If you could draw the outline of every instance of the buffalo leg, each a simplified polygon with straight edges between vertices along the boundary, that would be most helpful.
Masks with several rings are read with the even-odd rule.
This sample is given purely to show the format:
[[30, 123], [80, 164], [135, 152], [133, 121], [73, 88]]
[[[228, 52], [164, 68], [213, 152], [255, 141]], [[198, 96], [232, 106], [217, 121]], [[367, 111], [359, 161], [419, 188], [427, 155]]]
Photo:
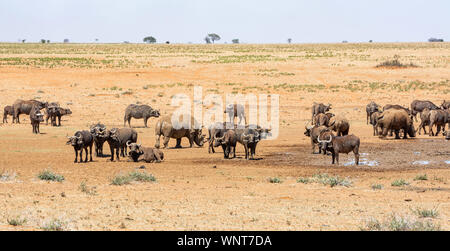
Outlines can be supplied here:
[[74, 163], [77, 163], [78, 159], [78, 153], [76, 149], [74, 149], [75, 154], [75, 158]]
[[438, 136], [441, 130], [441, 125], [438, 125], [437, 127], [437, 131], [435, 136]]
[[234, 145], [233, 148], [233, 158], [236, 158], [236, 145]]
[[59, 114], [58, 119], [58, 125], [60, 128], [61, 124], [61, 117]]
[[88, 161], [88, 155], [89, 157], [88, 151], [88, 147], [86, 147], [84, 148], [85, 152], [85, 161], [83, 162], [87, 163]]
[[160, 139], [161, 135], [157, 135], [155, 144], [155, 148], [159, 149], [160, 147]]
[[92, 145], [89, 146], [90, 150], [90, 162], [94, 161], [93, 160], [92, 155]]
[[110, 160], [113, 161], [114, 161], [114, 149], [111, 145], [110, 148], [111, 156]]
[[84, 162], [83, 161], [83, 148], [81, 148], [79, 154], [80, 152], [80, 163]]
[[360, 156], [359, 151], [359, 147], [355, 147], [353, 150], [353, 151], [355, 155], [355, 164], [358, 165], [359, 165], [359, 158]]
[[168, 137], [164, 136], [164, 143], [163, 141], [164, 145], [164, 148], [167, 148], [168, 146], [169, 140], [170, 142], [170, 137]]
[[224, 155], [224, 159], [227, 159], [229, 155], [227, 153], [227, 146], [226, 145], [222, 145], [222, 147]]
[[[175, 148], [182, 148], [181, 145], [181, 138], [177, 139], [176, 140], [176, 144]], [[191, 149], [193, 145], [192, 139], [189, 139], [190, 145]]]
[[336, 164], [339, 165], [339, 153], [336, 153], [335, 156], [336, 160]]
[[245, 152], [245, 157], [248, 161], [249, 158], [248, 145], [245, 144], [244, 146]]
[[99, 149], [97, 141], [95, 144], [95, 151], [96, 157], [99, 157]]
[[395, 139], [400, 139], [399, 133], [401, 132], [399, 130], [395, 130]]
[[209, 140], [208, 154], [209, 153], [215, 153], [214, 146], [214, 139], [212, 136]]
[[145, 128], [149, 127], [147, 125], [148, 118], [144, 118], [144, 122]]
[[335, 160], [336, 156], [334, 152], [332, 152], [332, 164], [335, 164]]

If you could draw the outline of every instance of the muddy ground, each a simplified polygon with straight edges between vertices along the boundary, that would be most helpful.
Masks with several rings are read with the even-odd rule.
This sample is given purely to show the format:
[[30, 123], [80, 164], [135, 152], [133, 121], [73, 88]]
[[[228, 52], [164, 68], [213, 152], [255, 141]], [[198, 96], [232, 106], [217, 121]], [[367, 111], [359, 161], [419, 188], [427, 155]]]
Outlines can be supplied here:
[[[0, 106], [9, 105], [19, 98], [56, 101], [73, 111], [72, 115], [63, 118], [62, 127], [41, 126], [41, 135], [32, 135], [28, 116], [21, 115], [21, 124], [0, 124], [0, 174], [5, 174], [0, 181], [0, 230], [41, 230], [57, 219], [65, 230], [358, 230], [371, 218], [384, 220], [393, 214], [420, 219], [415, 213], [416, 209], [437, 209], [438, 217], [427, 219], [445, 230], [450, 230], [450, 184], [450, 143], [441, 135], [437, 137], [421, 135], [409, 140], [382, 139], [372, 136], [372, 128], [366, 124], [365, 105], [373, 100], [383, 105], [390, 103], [408, 105], [414, 99], [428, 99], [440, 105], [444, 99], [449, 100], [450, 48], [448, 42], [440, 45], [420, 44], [285, 45], [191, 46], [177, 45], [146, 47], [135, 45], [50, 45], [46, 47], [35, 45], [0, 45]], [[186, 148], [164, 150], [166, 160], [159, 164], [131, 163], [126, 158], [119, 162], [109, 162], [107, 158], [95, 158], [93, 163], [74, 164], [73, 148], [65, 145], [66, 137], [99, 121], [110, 127], [123, 127], [123, 114], [127, 105], [139, 101], [161, 110], [163, 116], [174, 110], [170, 105], [171, 96], [178, 93], [193, 95], [193, 86], [202, 86], [204, 95], [214, 93], [221, 95], [234, 92], [280, 94], [280, 134], [277, 140], [260, 142], [257, 149], [257, 160], [246, 161], [243, 157], [243, 147], [238, 144], [236, 160], [224, 160], [221, 148], [214, 154], [208, 154], [207, 147], [187, 148], [187, 140], [181, 143]], [[310, 109], [313, 101], [333, 103], [333, 113], [345, 115], [351, 122], [350, 132], [361, 138], [361, 166], [354, 166], [354, 155], [341, 155], [341, 165], [331, 165], [331, 156], [312, 154], [310, 140], [303, 135], [305, 123], [311, 118]], [[111, 186], [112, 178], [135, 170], [150, 173], [156, 177], [156, 182]], [[318, 173], [325, 173], [351, 181], [349, 187], [297, 182], [300, 177], [309, 178]], [[139, 142], [146, 146], [154, 146], [154, 118], [149, 121], [149, 128], [143, 128], [143, 120], [131, 120], [139, 134]], [[401, 69], [378, 69], [376, 65], [398, 53], [406, 63], [413, 62], [421, 67]], [[64, 182], [41, 181], [36, 176], [45, 169], [64, 176]], [[97, 59], [88, 65], [79, 65], [81, 60], [51, 61], [56, 57]], [[27, 219], [21, 226], [11, 226], [10, 219]], [[401, 178], [410, 184], [399, 187], [390, 185]], [[80, 190], [83, 181], [94, 195]], [[426, 174], [428, 180], [416, 180], [417, 176]], [[270, 183], [276, 177], [282, 183]], [[109, 155], [109, 147], [105, 145], [104, 152]], [[372, 185], [381, 185], [381, 189], [373, 189]], [[7, 58], [18, 58], [22, 61], [12, 61]]]

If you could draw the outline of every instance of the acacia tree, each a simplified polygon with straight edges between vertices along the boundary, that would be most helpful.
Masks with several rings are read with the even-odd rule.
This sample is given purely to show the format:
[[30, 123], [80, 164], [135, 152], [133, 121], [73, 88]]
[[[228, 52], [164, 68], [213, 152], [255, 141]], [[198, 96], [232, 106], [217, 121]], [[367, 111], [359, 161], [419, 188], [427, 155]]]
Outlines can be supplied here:
[[234, 44], [239, 44], [239, 39], [233, 39], [232, 42]]
[[290, 45], [292, 43], [292, 39], [290, 38], [288, 38], [287, 41]]
[[154, 37], [150, 36], [146, 37], [143, 39], [143, 42], [147, 43], [151, 43], [152, 44], [156, 43], [156, 39]]
[[211, 44], [211, 40], [208, 36], [204, 38], [204, 39], [207, 44]]
[[213, 33], [209, 34], [208, 34], [207, 38], [208, 36], [214, 45], [215, 40], [216, 41], [219, 41], [221, 38], [218, 34]]

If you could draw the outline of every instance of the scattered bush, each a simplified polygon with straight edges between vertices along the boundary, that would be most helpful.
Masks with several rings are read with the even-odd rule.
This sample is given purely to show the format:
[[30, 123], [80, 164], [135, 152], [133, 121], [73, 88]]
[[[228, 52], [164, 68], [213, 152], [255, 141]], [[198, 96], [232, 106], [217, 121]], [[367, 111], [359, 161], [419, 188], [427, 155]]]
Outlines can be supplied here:
[[54, 219], [51, 221], [46, 223], [42, 226], [40, 228], [45, 231], [64, 231], [65, 229], [65, 223], [58, 219]]
[[97, 195], [96, 187], [88, 187], [85, 181], [84, 181], [80, 184], [79, 188], [82, 192], [87, 194], [90, 195]]
[[419, 175], [414, 178], [415, 181], [421, 180], [424, 181], [428, 180], [427, 175], [425, 174], [423, 175]]
[[363, 231], [440, 231], [441, 229], [440, 225], [437, 225], [430, 221], [419, 220], [409, 217], [398, 216], [393, 214], [386, 221], [382, 222], [376, 219], [370, 219], [369, 221], [365, 222], [364, 226], [359, 228]]
[[379, 190], [383, 189], [383, 185], [379, 184], [374, 184], [370, 187], [374, 190]]
[[4, 182], [12, 180], [14, 180], [16, 177], [17, 176], [16, 173], [10, 173], [6, 171], [2, 171], [1, 173], [0, 171], [0, 182]]
[[309, 178], [301, 177], [299, 178], [298, 178], [297, 182], [299, 183], [308, 184], [310, 182]]
[[7, 220], [8, 224], [14, 226], [21, 226], [26, 223], [27, 220], [25, 218], [15, 217], [16, 218], [8, 219]]
[[50, 181], [54, 181], [61, 182], [65, 180], [64, 176], [56, 174], [49, 170], [44, 170], [46, 171], [42, 171], [38, 176], [38, 178], [41, 180]]
[[379, 68], [407, 68], [411, 67], [413, 68], [418, 67], [418, 66], [412, 63], [406, 64], [401, 63], [399, 59], [400, 57], [395, 55], [393, 60], [388, 60], [377, 65], [376, 67]]
[[280, 178], [276, 177], [272, 178], [270, 178], [268, 179], [270, 183], [282, 183], [282, 180]]
[[306, 184], [311, 183], [317, 183], [325, 185], [329, 185], [330, 187], [341, 186], [349, 187], [353, 184], [352, 183], [348, 178], [343, 178], [336, 175], [337, 176], [331, 176], [326, 173], [316, 173], [318, 174], [314, 174], [311, 178], [307, 178], [303, 177], [298, 178], [297, 182]]
[[125, 175], [119, 175], [113, 178], [111, 182], [112, 185], [118, 185], [118, 186], [130, 184], [132, 181], [141, 182], [154, 182], [157, 180], [156, 179], [152, 174], [148, 174], [144, 172], [142, 172], [134, 171], [130, 173]]
[[411, 183], [409, 183], [402, 179], [398, 180], [396, 180], [391, 183], [391, 185], [397, 187], [409, 185]]
[[436, 208], [430, 209], [424, 209], [418, 208], [412, 211], [421, 218], [436, 218], [439, 214]]

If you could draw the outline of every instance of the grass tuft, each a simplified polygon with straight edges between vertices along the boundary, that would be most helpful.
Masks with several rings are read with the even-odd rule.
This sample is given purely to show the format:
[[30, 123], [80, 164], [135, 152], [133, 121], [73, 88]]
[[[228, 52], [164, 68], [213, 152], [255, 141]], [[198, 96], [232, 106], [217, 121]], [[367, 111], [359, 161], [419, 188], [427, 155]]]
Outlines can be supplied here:
[[27, 220], [25, 218], [15, 217], [16, 218], [7, 219], [8, 224], [14, 226], [21, 226], [26, 223]]
[[363, 226], [359, 230], [366, 231], [440, 231], [441, 229], [440, 225], [436, 224], [431, 221], [420, 220], [409, 217], [395, 215], [393, 214], [386, 220], [382, 222], [376, 219], [371, 219], [365, 222]]
[[123, 174], [115, 176], [112, 180], [111, 183], [112, 185], [116, 185], [118, 186], [130, 184], [132, 181], [141, 182], [154, 182], [157, 180], [156, 179], [152, 174], [148, 174], [144, 172], [134, 171], [124, 175]]
[[271, 183], [278, 183], [276, 184], [281, 183], [282, 183], [282, 180], [280, 178], [276, 177], [272, 178], [270, 178], [267, 180]]
[[84, 181], [82, 181], [79, 187], [80, 191], [89, 195], [97, 195], [96, 187], [91, 187], [87, 186], [86, 182]]
[[398, 180], [396, 180], [391, 183], [391, 186], [397, 187], [406, 186], [410, 184], [410, 183], [402, 179]]
[[65, 223], [58, 219], [54, 219], [49, 222], [46, 223], [42, 226], [40, 228], [45, 231], [64, 231], [66, 227], [64, 226], [66, 225]]
[[419, 175], [414, 178], [414, 182], [415, 181], [421, 180], [424, 181], [428, 180], [428, 178], [426, 174], [422, 175]]
[[422, 218], [436, 218], [439, 214], [436, 208], [430, 209], [426, 209], [418, 208], [412, 211], [419, 217]]
[[40, 173], [39, 172], [38, 178], [41, 180], [50, 181], [54, 181], [61, 182], [65, 180], [64, 176], [56, 174], [49, 170], [45, 170]]

